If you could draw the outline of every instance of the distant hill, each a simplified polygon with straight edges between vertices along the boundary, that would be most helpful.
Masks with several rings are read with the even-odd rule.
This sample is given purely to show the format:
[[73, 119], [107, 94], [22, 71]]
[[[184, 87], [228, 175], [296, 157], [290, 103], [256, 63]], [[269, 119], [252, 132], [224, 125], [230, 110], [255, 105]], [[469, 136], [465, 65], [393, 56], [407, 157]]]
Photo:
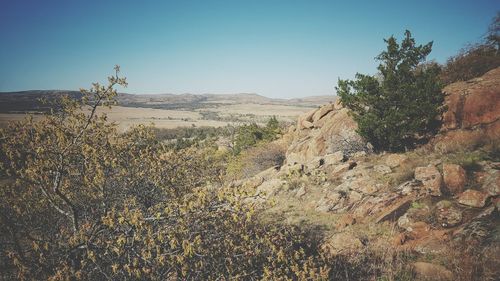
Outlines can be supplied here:
[[[335, 100], [335, 96], [314, 96], [301, 98], [287, 99], [277, 99], [269, 98], [253, 93], [221, 94], [144, 94], [146, 95], [121, 93], [117, 97], [118, 104], [122, 106], [131, 107], [166, 109], [181, 109], [190, 110], [200, 108], [215, 107], [219, 105], [236, 104], [288, 105], [310, 107], [315, 107]], [[27, 112], [30, 111], [41, 112], [49, 110], [50, 106], [41, 102], [40, 99], [54, 100], [57, 97], [65, 94], [77, 99], [81, 98], [81, 94], [79, 91], [61, 90], [32, 90], [28, 91], [8, 92], [0, 92], [0, 112], [7, 113]]]

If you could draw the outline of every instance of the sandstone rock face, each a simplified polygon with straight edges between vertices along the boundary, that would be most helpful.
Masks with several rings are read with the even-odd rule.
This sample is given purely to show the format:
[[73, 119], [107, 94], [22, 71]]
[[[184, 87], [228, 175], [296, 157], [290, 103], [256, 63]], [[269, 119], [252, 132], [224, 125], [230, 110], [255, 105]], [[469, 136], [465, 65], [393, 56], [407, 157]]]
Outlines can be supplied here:
[[430, 195], [435, 196], [441, 196], [441, 190], [440, 190], [442, 183], [442, 177], [438, 169], [434, 166], [429, 166], [425, 167], [417, 167], [415, 170], [415, 178], [423, 183], [424, 187], [429, 193]]
[[322, 166], [333, 166], [338, 164], [347, 160], [345, 155], [344, 155], [342, 151], [337, 151], [337, 152], [323, 156], [319, 156], [314, 158], [306, 164], [307, 169], [309, 170], [313, 170], [318, 168]]
[[342, 150], [339, 144], [343, 144], [344, 140], [355, 142], [361, 142], [361, 137], [354, 132], [358, 125], [348, 114], [348, 110], [344, 108], [339, 109], [335, 109], [333, 105], [329, 104], [307, 113], [299, 117], [295, 134], [292, 142], [286, 154], [286, 163], [306, 163], [319, 156], [323, 156], [337, 152]]
[[312, 117], [312, 123], [318, 122], [318, 121], [331, 111], [335, 109], [334, 108], [333, 104], [328, 104], [323, 106], [316, 111], [315, 112]]
[[413, 198], [405, 198], [394, 204], [391, 206], [386, 210], [382, 212], [376, 220], [375, 222], [377, 223], [382, 222], [388, 220], [394, 220], [406, 212], [410, 205], [413, 200]]
[[473, 145], [479, 142], [485, 142], [500, 139], [500, 67], [490, 71], [481, 77], [465, 82], [460, 82], [454, 83], [444, 88], [446, 111], [443, 115], [441, 134], [433, 142], [436, 148], [443, 150], [454, 149], [449, 146], [462, 146]]
[[342, 175], [346, 172], [350, 170], [352, 167], [352, 163], [343, 163], [339, 165], [336, 165], [331, 172], [331, 177], [334, 178]]
[[485, 173], [482, 185], [482, 190], [492, 196], [496, 196], [500, 195], [500, 170], [494, 169], [490, 167], [489, 166]]
[[304, 122], [307, 122], [312, 124], [312, 117], [316, 111], [318, 109], [314, 109], [300, 116], [299, 117], [297, 123], [297, 129], [300, 130], [308, 128], [305, 125], [304, 127]]
[[466, 182], [466, 173], [464, 169], [460, 165], [452, 164], [443, 164], [443, 176], [445, 185], [449, 191], [453, 194], [457, 194], [461, 193], [464, 189]]
[[305, 121], [301, 121], [303, 122], [301, 123], [303, 127], [304, 128], [308, 129], [313, 127], [314, 126], [312, 122], [304, 120]]
[[498, 88], [494, 89], [490, 88], [486, 88], [488, 89], [483, 89], [467, 96], [464, 101], [462, 112], [463, 114], [461, 127], [469, 128], [481, 124], [486, 124], [491, 123], [499, 119], [500, 113], [500, 93]]
[[480, 191], [474, 190], [469, 189], [460, 194], [458, 198], [458, 202], [461, 204], [468, 206], [480, 208], [484, 207], [489, 196], [488, 194]]
[[345, 155], [344, 155], [342, 151], [341, 151], [334, 152], [336, 153], [326, 155], [323, 157], [324, 161], [324, 165], [334, 165], [344, 161], [347, 160]]
[[453, 280], [453, 273], [449, 270], [444, 267], [443, 266], [425, 262], [413, 262], [413, 268], [417, 278], [417, 280]]

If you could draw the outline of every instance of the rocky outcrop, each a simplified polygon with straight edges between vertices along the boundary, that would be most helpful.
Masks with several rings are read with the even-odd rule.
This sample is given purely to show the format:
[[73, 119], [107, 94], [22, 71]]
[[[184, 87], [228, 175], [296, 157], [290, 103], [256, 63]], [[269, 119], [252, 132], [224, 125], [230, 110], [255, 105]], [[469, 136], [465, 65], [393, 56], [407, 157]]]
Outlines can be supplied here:
[[[396, 154], [391, 153], [371, 154], [369, 147], [356, 132], [356, 124], [340, 103], [329, 104], [302, 115], [286, 135], [291, 144], [286, 153], [286, 160], [283, 166], [272, 168], [237, 184], [247, 189], [253, 203], [270, 206], [274, 210], [286, 215], [287, 220], [319, 226], [326, 230], [321, 249], [326, 254], [334, 256], [358, 252], [384, 239], [390, 239], [397, 249], [411, 252], [417, 255], [445, 255], [453, 250], [456, 241], [491, 241], [492, 229], [497, 228], [500, 203], [500, 163], [493, 161], [494, 156], [470, 165], [441, 153], [454, 146], [459, 149], [485, 142], [498, 141], [500, 132], [498, 91], [500, 87], [500, 68], [488, 73], [481, 78], [453, 84], [445, 89], [447, 110], [443, 117], [443, 126], [441, 132], [429, 145], [418, 150]], [[412, 265], [417, 279], [454, 280], [450, 271], [436, 264], [418, 262]], [[385, 237], [376, 231], [390, 229]]]
[[461, 193], [464, 189], [466, 182], [466, 173], [464, 169], [459, 165], [455, 164], [451, 164], [445, 163], [443, 166], [443, 177], [445, 185], [447, 189], [450, 193], [455, 195]]
[[297, 123], [292, 143], [289, 148], [286, 154], [286, 163], [305, 163], [309, 162], [315, 158], [340, 151], [350, 152], [354, 150], [361, 150], [365, 145], [359, 135], [355, 132], [357, 125], [354, 120], [350, 117], [346, 108], [341, 108], [340, 104], [328, 104], [305, 114], [299, 117]]
[[473, 190], [469, 189], [460, 194], [458, 198], [458, 202], [461, 204], [472, 207], [480, 208], [484, 207], [489, 196], [488, 194], [477, 190]]
[[443, 151], [447, 151], [496, 140], [500, 139], [500, 67], [490, 71], [481, 77], [464, 82], [460, 82], [454, 83], [444, 88], [446, 110], [443, 115], [441, 132], [438, 137], [434, 139], [432, 143], [436, 149]]
[[441, 196], [441, 190], [440, 190], [442, 182], [442, 177], [438, 169], [434, 166], [431, 165], [426, 167], [417, 167], [415, 170], [415, 179], [421, 181], [430, 194], [434, 196]]

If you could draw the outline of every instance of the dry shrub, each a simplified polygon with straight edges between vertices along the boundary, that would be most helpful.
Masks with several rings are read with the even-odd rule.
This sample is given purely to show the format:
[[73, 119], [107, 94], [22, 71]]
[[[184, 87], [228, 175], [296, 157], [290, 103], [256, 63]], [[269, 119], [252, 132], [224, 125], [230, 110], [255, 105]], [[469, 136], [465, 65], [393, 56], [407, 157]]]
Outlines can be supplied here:
[[286, 157], [286, 146], [278, 142], [272, 142], [270, 143], [261, 143], [261, 144], [246, 150], [236, 157], [232, 159], [228, 165], [227, 172], [227, 177], [231, 179], [244, 178], [249, 178], [269, 168], [282, 165]]
[[476, 45], [470, 46], [461, 51], [458, 55], [451, 57], [443, 68], [440, 77], [443, 84], [447, 85], [457, 81], [466, 81], [482, 75], [491, 70], [500, 66], [500, 56], [497, 50], [491, 46], [482, 44], [480, 45]]
[[358, 152], [363, 152], [369, 153], [373, 152], [372, 146], [368, 143], [353, 129], [344, 128], [337, 134], [332, 136], [331, 141], [331, 147], [334, 149], [330, 152], [342, 151], [348, 158]]
[[483, 247], [472, 244], [473, 245], [460, 244], [453, 248], [453, 250], [447, 253], [445, 257], [447, 259], [449, 269], [453, 271], [454, 275], [456, 281], [488, 281], [497, 280], [500, 266], [500, 245], [498, 243]]
[[406, 281], [414, 280], [414, 275], [411, 267], [410, 262], [413, 257], [410, 252], [397, 250], [392, 246], [386, 244], [384, 248], [380, 245], [368, 245], [364, 248], [349, 254], [334, 257], [329, 261], [330, 271], [330, 280], [370, 280], [391, 281], [395, 280]]
[[250, 149], [244, 153], [243, 160], [244, 164], [242, 168], [242, 172], [245, 177], [250, 177], [266, 169], [276, 166], [281, 166], [285, 160], [286, 148], [282, 145], [274, 142], [263, 145], [255, 147]]

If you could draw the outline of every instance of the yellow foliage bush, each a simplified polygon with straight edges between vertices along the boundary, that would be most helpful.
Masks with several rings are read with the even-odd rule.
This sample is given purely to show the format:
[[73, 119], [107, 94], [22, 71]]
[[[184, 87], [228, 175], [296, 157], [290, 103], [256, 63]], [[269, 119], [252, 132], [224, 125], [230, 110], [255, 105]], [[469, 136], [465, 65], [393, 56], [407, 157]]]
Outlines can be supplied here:
[[48, 113], [42, 120], [36, 122], [29, 118], [24, 121], [11, 124], [7, 129], [0, 131], [0, 158], [2, 162], [1, 210], [0, 261], [4, 269], [0, 278], [28, 280], [157, 280], [302, 279], [317, 280], [326, 279], [329, 270], [314, 246], [305, 244], [303, 231], [295, 228], [271, 224], [261, 225], [252, 206], [240, 204], [246, 194], [234, 189], [225, 189], [219, 185], [224, 169], [221, 159], [225, 156], [211, 147], [170, 150], [155, 138], [153, 130], [142, 125], [122, 134], [117, 133], [116, 125], [106, 121], [106, 114], [98, 115], [96, 108], [113, 104], [117, 85], [126, 86], [126, 80], [118, 76], [118, 67], [115, 75], [109, 78], [109, 86], [94, 84], [91, 90], [82, 90], [83, 100], [75, 100], [65, 97], [60, 100], [59, 110]]

